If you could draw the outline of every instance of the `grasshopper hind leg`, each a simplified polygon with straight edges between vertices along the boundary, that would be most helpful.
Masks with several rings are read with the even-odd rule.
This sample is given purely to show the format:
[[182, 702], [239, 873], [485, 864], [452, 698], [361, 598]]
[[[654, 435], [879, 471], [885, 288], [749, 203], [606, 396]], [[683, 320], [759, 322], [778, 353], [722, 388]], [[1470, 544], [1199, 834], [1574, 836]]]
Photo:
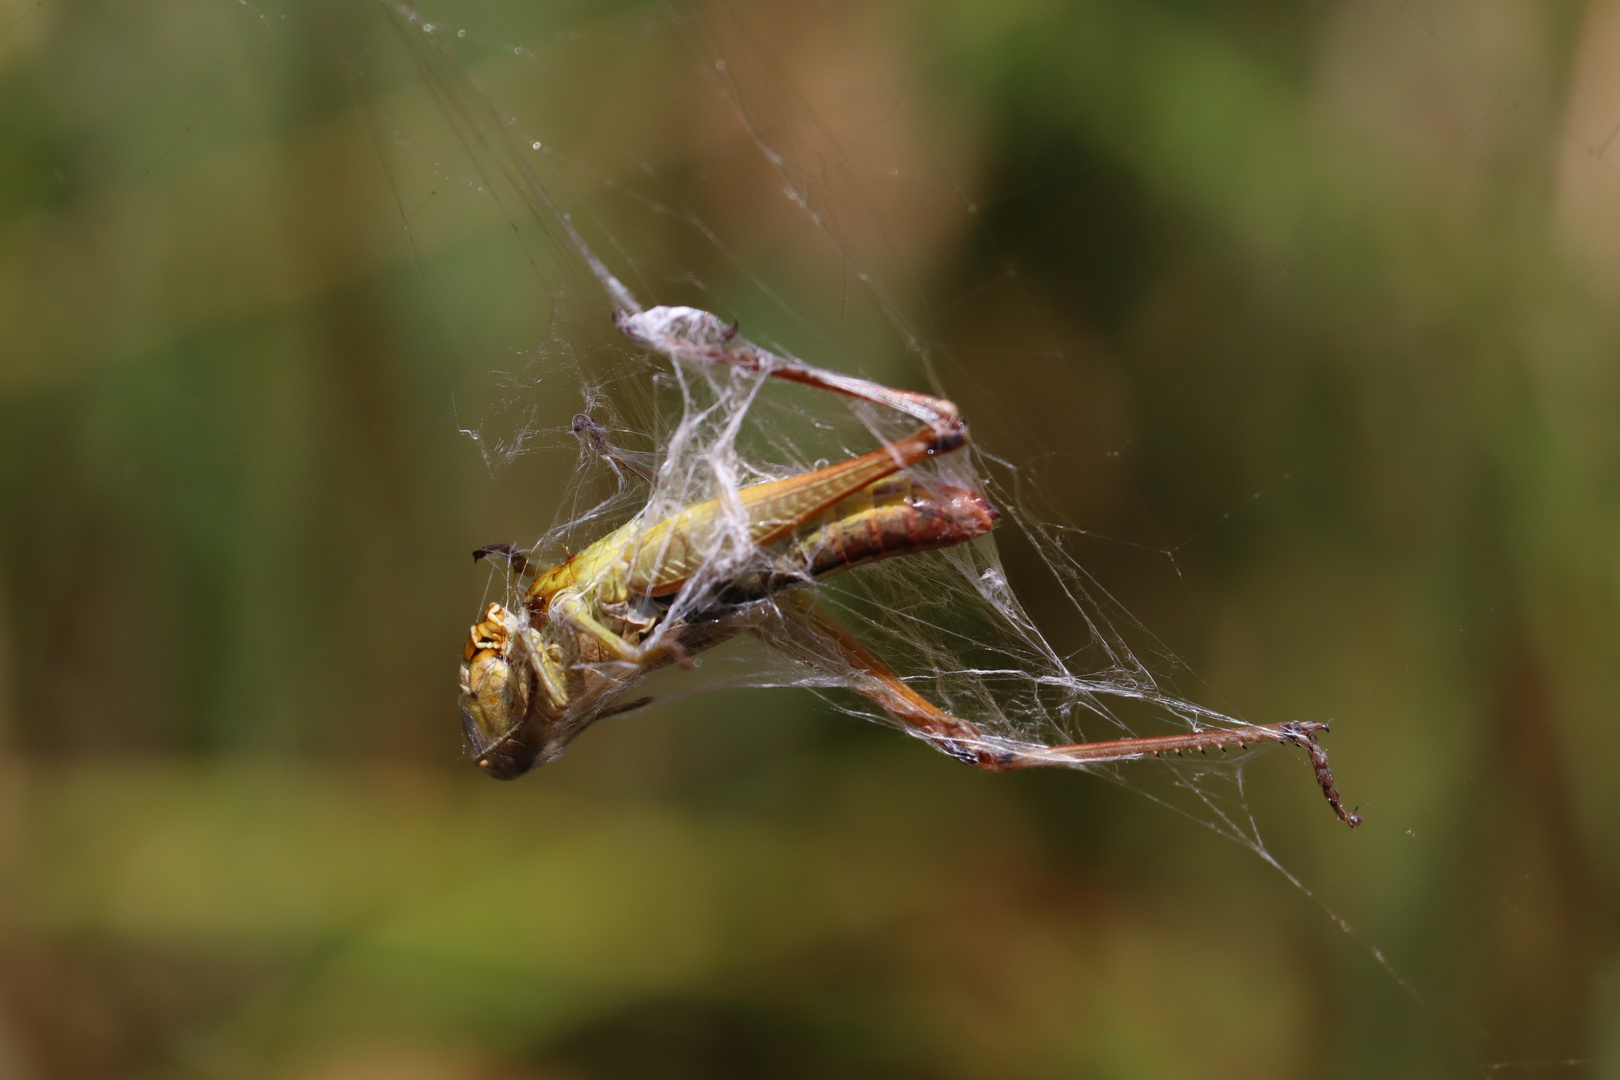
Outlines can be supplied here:
[[973, 723], [949, 715], [911, 689], [808, 594], [796, 591], [778, 598], [779, 621], [753, 627], [753, 632], [775, 648], [817, 669], [847, 679], [854, 674], [850, 686], [953, 758], [988, 771], [1007, 771], [1035, 767], [1135, 760], [1151, 756], [1245, 747], [1256, 742], [1276, 742], [1303, 747], [1308, 754], [1320, 788], [1336, 815], [1352, 828], [1361, 823], [1360, 815], [1344, 807], [1317, 737], [1327, 726], [1313, 723], [1291, 723], [1208, 730], [1180, 734], [1050, 746], [1007, 746], [990, 742]]

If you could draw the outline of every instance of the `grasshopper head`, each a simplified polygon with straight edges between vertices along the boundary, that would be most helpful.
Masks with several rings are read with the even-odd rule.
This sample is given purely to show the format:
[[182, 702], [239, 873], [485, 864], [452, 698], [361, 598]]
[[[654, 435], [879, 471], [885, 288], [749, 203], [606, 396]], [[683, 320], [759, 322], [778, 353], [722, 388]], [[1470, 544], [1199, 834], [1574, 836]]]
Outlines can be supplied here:
[[464, 652], [465, 661], [460, 670], [461, 705], [464, 729], [477, 755], [477, 764], [494, 778], [512, 779], [531, 769], [541, 748], [526, 737], [530, 710], [541, 695], [533, 663], [527, 655], [526, 633], [516, 616], [497, 604], [491, 604], [484, 619], [472, 627]]

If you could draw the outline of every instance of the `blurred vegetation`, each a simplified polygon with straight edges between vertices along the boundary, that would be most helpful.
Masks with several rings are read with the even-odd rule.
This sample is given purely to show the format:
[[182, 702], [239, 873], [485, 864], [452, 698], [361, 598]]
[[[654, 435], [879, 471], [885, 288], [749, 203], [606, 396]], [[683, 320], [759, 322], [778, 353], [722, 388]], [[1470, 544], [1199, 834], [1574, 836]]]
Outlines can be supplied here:
[[[467, 56], [515, 108], [608, 183], [642, 182], [728, 239], [734, 265], [674, 226], [638, 237], [692, 277], [636, 283], [666, 302], [732, 296], [739, 265], [785, 295], [830, 345], [818, 361], [916, 380], [888, 325], [851, 307], [838, 250], [809, 227], [698, 68], [706, 47], [760, 72], [761, 101], [850, 151], [852, 186], [886, 224], [871, 256], [926, 320], [945, 384], [993, 451], [1030, 466], [1036, 497], [1092, 536], [1087, 566], [1203, 680], [1188, 692], [1255, 722], [1333, 718], [1334, 768], [1368, 823], [1354, 835], [1336, 825], [1290, 754], [1262, 754], [1245, 776], [1267, 850], [1303, 884], [1135, 793], [1080, 775], [984, 776], [785, 689], [701, 695], [589, 733], [563, 760], [512, 786], [487, 783], [460, 754], [453, 669], [488, 576], [466, 559], [476, 545], [536, 535], [555, 511], [574, 451], [536, 452], [492, 473], [462, 428], [504, 423], [499, 382], [548, 327], [535, 280], [451, 144], [428, 151], [402, 134], [432, 106], [382, 21], [345, 30], [343, 5], [17, 0], [0, 11], [0, 1002], [0, 1077], [1243, 1077], [1620, 1076], [1620, 672], [1616, 614], [1620, 444], [1620, 179], [1610, 154], [1620, 116], [1620, 14], [1608, 3], [1102, 0], [749, 6], [705, 15], [651, 4], [442, 5], [479, 25]], [[1062, 639], [1067, 610], [1030, 595], [1031, 609]], [[542, 383], [534, 407], [568, 413], [577, 401]], [[378, 77], [351, 93], [357, 54]]]

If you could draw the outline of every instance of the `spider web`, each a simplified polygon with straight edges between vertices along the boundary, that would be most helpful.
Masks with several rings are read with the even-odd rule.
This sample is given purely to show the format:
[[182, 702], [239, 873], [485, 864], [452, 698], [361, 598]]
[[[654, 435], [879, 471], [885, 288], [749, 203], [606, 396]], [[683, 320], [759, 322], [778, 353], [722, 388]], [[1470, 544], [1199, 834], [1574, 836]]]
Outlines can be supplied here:
[[[1340, 769], [1349, 799], [1386, 797], [1376, 832], [1308, 874], [1276, 820], [1286, 812], [1341, 838], [1295, 751], [1085, 766], [1087, 771], [1170, 806], [1258, 855], [1303, 891], [1317, 878], [1402, 959], [1392, 963], [1347, 922], [1327, 912], [1409, 994], [1425, 948], [1380, 921], [1381, 890], [1468, 893], [1435, 909], [1465, 955], [1511, 897], [1465, 856], [1462, 871], [1406, 874], [1418, 842], [1369, 864], [1366, 846], [1418, 828], [1434, 866], [1466, 844], [1451, 815], [1474, 822], [1515, 882], [1543, 868], [1509, 841], [1557, 851], [1524, 825], [1542, 806], [1495, 783], [1468, 692], [1426, 695], [1361, 663], [1340, 687], [1296, 671], [1295, 709], [1224, 699], [1181, 661], [1211, 639], [1202, 560], [1244, 527], [1248, 507], [1311, 484], [1312, 461], [1231, 470], [1224, 459], [1176, 482], [1182, 492], [1214, 479], [1182, 520], [1123, 528], [1105, 507], [1155, 466], [1125, 428], [1103, 312], [1045, 294], [1031, 254], [981, 224], [1008, 191], [974, 172], [995, 132], [937, 76], [906, 66], [938, 50], [915, 34], [996, 36], [994, 5], [964, 5], [923, 21], [895, 6], [602, 4], [495, 5], [487, 0], [419, 0], [422, 10], [371, 0], [317, 3], [371, 138], [356, 141], [365, 184], [380, 160], [395, 202], [392, 303], [388, 325], [425, 341], [412, 353], [500, 484], [504, 500], [473, 496], [437, 517], [477, 523], [467, 544], [509, 540], [545, 566], [632, 522], [860, 454], [915, 428], [909, 419], [756, 374], [687, 363], [638, 347], [613, 327], [615, 308], [677, 304], [708, 313], [775, 355], [955, 399], [974, 430], [970, 446], [916, 470], [919, 480], [977, 488], [1003, 515], [992, 535], [959, 547], [875, 563], [816, 586], [813, 593], [919, 693], [1011, 746], [1156, 735], [1244, 722], [1316, 721], [1365, 693], [1360, 744], [1386, 746], [1378, 771]], [[1451, 409], [1480, 388], [1458, 374], [1497, 347], [1530, 352], [1526, 411], [1585, 418], [1593, 462], [1611, 425], [1593, 368], [1609, 368], [1604, 325], [1560, 293], [1551, 259], [1509, 273], [1481, 254], [1541, 249], [1480, 226], [1542, 229], [1533, 193], [1555, 172], [1554, 227], [1601, 293], [1614, 287], [1612, 148], [1612, 11], [1593, 5], [1565, 119], [1561, 82], [1538, 104], [1490, 59], [1528, 64], [1511, 3], [1461, 15], [1441, 3], [1298, 5], [1277, 22], [1320, 19], [1331, 32], [1274, 32], [1321, 54], [1231, 67], [1259, 79], [1310, 79], [1307, 92], [1267, 97], [1264, 85], [1201, 68], [1190, 84], [1233, 91], [1227, 123], [1203, 126], [1198, 108], [1108, 109], [1195, 62], [1219, 65], [1221, 49], [1264, 48], [1266, 33], [1218, 31], [1212, 51], [1183, 48], [1205, 18], [1242, 19], [1265, 5], [1229, 5], [1219, 13], [1105, 1], [1078, 7], [1163, 51], [1149, 75], [1132, 70], [1146, 56], [1070, 41], [1091, 114], [1057, 120], [1160, 184], [1179, 169], [1201, 170], [1156, 207], [1192, 206], [1193, 226], [1244, 233], [1210, 263], [1256, 258], [1262, 270], [1229, 294], [1207, 276], [1154, 282], [1181, 297], [1132, 317], [1134, 335], [1181, 302], [1195, 324], [1161, 336], [1216, 378], [1245, 378], [1269, 361], [1291, 370], [1182, 415], [1208, 427], [1185, 444], [1234, 448], [1253, 408], [1317, 357], [1222, 363], [1222, 350], [1289, 350], [1290, 322], [1316, 322], [1347, 341], [1299, 340], [1371, 368], [1456, 364], [1424, 388], [1404, 372], [1360, 392], [1388, 411], [1391, 388], [1425, 391]], [[193, 125], [236, 122], [228, 105], [280, 65], [314, 77], [305, 41], [275, 46], [303, 6], [264, 1], [142, 10], [126, 25], [104, 20], [85, 70], [134, 66], [128, 28], [212, 43], [196, 19], [253, 26], [249, 58], [212, 48], [203, 83], [151, 79], [179, 111], [158, 125], [104, 124], [75, 145], [140, 170], [204, 154]], [[770, 701], [818, 695], [834, 710], [893, 726], [840, 672], [803, 666], [743, 635], [625, 695], [665, 701], [723, 686], [772, 687]], [[1422, 1011], [1477, 1075], [1559, 1073], [1580, 1061], [1478, 1050], [1494, 1040], [1447, 1006]], [[1390, 492], [1430, 465], [1435, 439], [1387, 424], [1371, 436]], [[1487, 171], [1471, 159], [1540, 145], [1499, 136], [1540, 119], [1565, 142], [1563, 162]], [[258, 311], [297, 301], [299, 276], [277, 265], [274, 245], [225, 240], [270, 270], [245, 280]], [[1029, 162], [1010, 199], [1097, 181], [1058, 154]], [[1270, 290], [1266, 332], [1247, 335], [1198, 311]], [[1439, 341], [1461, 326], [1470, 294], [1513, 314], [1477, 324], [1519, 344]], [[1115, 261], [1084, 251], [1075, 264], [1118, 266], [1118, 280], [1088, 280], [1086, 296], [1129, 288], [1133, 255], [1094, 230]], [[1307, 598], [1289, 605], [1303, 639], [1338, 644], [1336, 615]], [[1520, 463], [1535, 508], [1605, 488], [1550, 490], [1558, 470]], [[0, 28], [4, 56], [66, 9], [45, 3]], [[753, 552], [716, 548], [694, 580], [721, 584]], [[1408, 274], [1403, 304], [1357, 295], [1377, 273]], [[357, 267], [334, 246], [320, 268], [323, 290], [354, 281]], [[619, 457], [609, 461], [575, 432], [575, 413], [592, 416]], [[279, 104], [235, 131], [232, 145], [285, 127]], [[173, 241], [134, 231], [108, 247], [151, 257]], [[1486, 215], [1467, 198], [1511, 191], [1520, 217]], [[514, 603], [519, 589], [498, 567], [483, 599]], [[353, 181], [334, 150], [312, 188]], [[1343, 288], [1344, 303], [1321, 304], [1291, 283], [1314, 276], [1317, 293]], [[1424, 665], [1408, 637], [1388, 647], [1409, 672]], [[1259, 477], [1249, 492], [1218, 482], [1222, 473]], [[1449, 568], [1472, 549], [1459, 539], [1440, 555]], [[1461, 624], [1489, 628], [1470, 595]], [[1524, 718], [1541, 741], [1547, 718], [1525, 705]], [[1260, 570], [1289, 589], [1310, 575]], [[129, 220], [164, 221], [134, 199]], [[1137, 371], [1155, 344], [1129, 342]], [[1201, 330], [1240, 332], [1205, 349]], [[1579, 745], [1600, 746], [1604, 714]], [[1294, 544], [1314, 561], [1333, 544]], [[1561, 328], [1531, 332], [1525, 312]], [[161, 280], [155, 260], [129, 276]]]
[[[744, 370], [648, 353], [614, 331], [613, 312], [680, 304], [740, 327], [767, 354], [952, 396], [944, 373], [963, 368], [946, 344], [919, 258], [971, 229], [977, 209], [937, 147], [852, 146], [819, 117], [739, 10], [690, 11], [557, 21], [541, 32], [503, 25], [469, 27], [464, 9], [441, 14], [387, 1], [378, 6], [416, 75], [389, 71], [393, 56], [376, 40], [343, 48], [351, 88], [365, 107], [417, 259], [446, 243], [434, 234], [443, 203], [481, 204], [514, 234], [507, 271], [523, 285], [511, 302], [531, 305], [535, 339], [494, 344], [487, 325], [435, 310], [431, 320], [444, 342], [473, 341], [500, 359], [491, 400], [459, 406], [468, 434], [495, 470], [535, 457], [570, 477], [551, 524], [526, 548], [530, 564], [554, 565], [631, 519], [650, 525], [695, 504], [863, 453], [916, 429], [914, 419]], [[1188, 669], [1087, 570], [1087, 548], [1102, 539], [1070, 520], [1031, 464], [978, 441], [912, 470], [924, 485], [947, 484], [982, 492], [1002, 515], [994, 534], [956, 547], [869, 564], [816, 587], [816, 598], [913, 689], [1004, 748], [1031, 748], [1245, 725], [1177, 689]], [[1144, 792], [1270, 859], [1243, 792], [1245, 752], [1078, 766]], [[659, 676], [653, 692], [660, 701], [719, 686], [807, 687], [840, 711], [879, 722], [896, 722], [855, 692], [861, 674], [824, 663], [809, 667], [772, 650], [731, 643], [703, 656], [704, 669]], [[613, 100], [588, 100], [568, 80], [578, 64], [647, 62], [637, 49], [660, 49], [686, 59], [685, 84], [669, 89], [678, 103], [649, 118]], [[683, 589], [669, 617], [685, 615], [750, 560], [738, 521]], [[807, 270], [777, 265], [716, 201], [715, 192], [758, 204], [751, 219], [818, 264]], [[622, 467], [574, 432], [582, 412], [636, 468]], [[490, 582], [508, 609], [520, 608], [521, 582], [499, 573]], [[891, 111], [905, 108], [894, 87], [860, 87]], [[1007, 545], [1021, 553], [1016, 581], [999, 553]], [[1019, 599], [1034, 592], [1046, 598], [1039, 619]], [[868, 134], [904, 121], [874, 114]], [[549, 100], [530, 116], [511, 100]], [[1319, 799], [1304, 768], [1299, 796]], [[548, 40], [543, 56], [513, 41]], [[1017, 383], [1020, 353], [1011, 352], [1008, 379]]]

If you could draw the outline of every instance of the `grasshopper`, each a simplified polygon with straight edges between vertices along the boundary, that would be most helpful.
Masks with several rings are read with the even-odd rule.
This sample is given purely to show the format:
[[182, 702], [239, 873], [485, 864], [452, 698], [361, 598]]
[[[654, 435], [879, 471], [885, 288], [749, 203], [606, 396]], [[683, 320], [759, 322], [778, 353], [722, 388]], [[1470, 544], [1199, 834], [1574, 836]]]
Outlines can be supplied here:
[[[645, 512], [557, 565], [537, 572], [513, 610], [492, 603], [466, 641], [460, 683], [464, 727], [479, 767], [494, 778], [511, 779], [557, 756], [592, 722], [641, 707], [647, 700], [624, 701], [628, 693], [649, 671], [671, 663], [692, 664], [691, 656], [746, 631], [812, 668], [844, 681], [914, 733], [959, 760], [988, 771], [1115, 761], [1276, 741], [1305, 748], [1325, 796], [1338, 816], [1353, 827], [1361, 819], [1343, 806], [1317, 736], [1327, 725], [1312, 723], [1243, 726], [1047, 747], [988, 739], [974, 724], [944, 712], [911, 688], [814, 600], [808, 585], [867, 563], [963, 543], [990, 532], [999, 514], [979, 492], [910, 474], [911, 467], [965, 446], [969, 432], [955, 405], [941, 398], [891, 388], [776, 356], [742, 339], [717, 316], [688, 307], [621, 311], [615, 321], [631, 341], [683, 363], [725, 365], [799, 383], [890, 408], [921, 421], [917, 431], [863, 455], [785, 479], [759, 483], [648, 522]], [[602, 455], [656, 483], [645, 467], [616, 453], [587, 416], [574, 423]], [[503, 551], [519, 574], [528, 571], [525, 556], [505, 547], [479, 549], [475, 557]]]

